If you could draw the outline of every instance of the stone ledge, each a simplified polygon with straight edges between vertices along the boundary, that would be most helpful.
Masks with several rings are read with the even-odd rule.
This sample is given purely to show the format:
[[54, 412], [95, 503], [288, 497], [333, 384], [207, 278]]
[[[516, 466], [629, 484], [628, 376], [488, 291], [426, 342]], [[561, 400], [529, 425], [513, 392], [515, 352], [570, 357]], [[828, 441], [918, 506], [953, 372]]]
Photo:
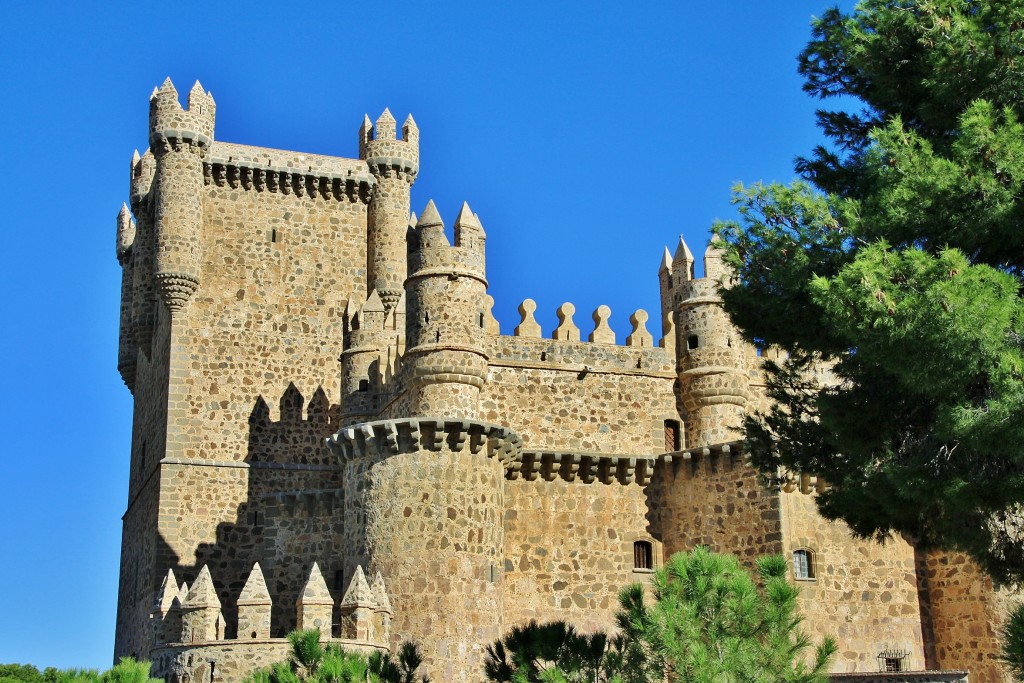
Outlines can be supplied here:
[[440, 451], [446, 443], [451, 451], [460, 452], [466, 447], [471, 454], [483, 453], [487, 457], [497, 458], [507, 467], [521, 454], [522, 444], [520, 437], [509, 429], [499, 425], [471, 420], [425, 417], [362, 423], [344, 428], [326, 440], [327, 447], [344, 463], [354, 458], [376, 455], [384, 456], [415, 452], [421, 450]]

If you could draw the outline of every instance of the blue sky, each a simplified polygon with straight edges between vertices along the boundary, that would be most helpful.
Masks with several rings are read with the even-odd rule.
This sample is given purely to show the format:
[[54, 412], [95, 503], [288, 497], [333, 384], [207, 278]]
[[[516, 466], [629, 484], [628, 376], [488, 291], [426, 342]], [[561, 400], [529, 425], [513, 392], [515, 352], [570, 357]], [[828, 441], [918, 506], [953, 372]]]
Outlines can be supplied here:
[[128, 165], [133, 149], [147, 146], [148, 93], [168, 75], [184, 93], [197, 77], [218, 101], [217, 140], [350, 157], [356, 156], [356, 131], [365, 112], [375, 119], [387, 105], [400, 121], [412, 111], [421, 129], [421, 172], [412, 194], [417, 213], [433, 197], [449, 227], [464, 199], [478, 213], [488, 234], [488, 273], [502, 331], [511, 334], [519, 301], [533, 297], [545, 335], [554, 327], [556, 306], [571, 300], [584, 336], [591, 330], [590, 313], [601, 303], [612, 307], [611, 326], [623, 340], [636, 307], [649, 311], [651, 333], [660, 333], [657, 272], [663, 248], [684, 234], [694, 252], [702, 249], [712, 220], [733, 216], [729, 188], [735, 181], [792, 180], [792, 159], [820, 141], [812, 115], [817, 104], [801, 92], [795, 57], [808, 38], [810, 17], [828, 8], [828, 0], [721, 0], [717, 2], [557, 3], [241, 3], [10, 3], [0, 30], [0, 154], [3, 246], [0, 250], [0, 350], [7, 390], [0, 394], [0, 661], [105, 668], [112, 658], [120, 536], [126, 493], [132, 402], [115, 369], [120, 274], [114, 255], [114, 219], [128, 192]]

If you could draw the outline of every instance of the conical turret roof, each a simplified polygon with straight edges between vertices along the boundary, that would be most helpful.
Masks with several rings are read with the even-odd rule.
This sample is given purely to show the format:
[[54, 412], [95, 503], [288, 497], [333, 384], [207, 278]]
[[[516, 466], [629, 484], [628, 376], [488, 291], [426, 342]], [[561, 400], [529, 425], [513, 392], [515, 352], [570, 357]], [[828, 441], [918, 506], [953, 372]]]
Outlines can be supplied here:
[[239, 605], [256, 605], [271, 604], [272, 602], [260, 565], [257, 561], [253, 567], [242, 590], [237, 603]]

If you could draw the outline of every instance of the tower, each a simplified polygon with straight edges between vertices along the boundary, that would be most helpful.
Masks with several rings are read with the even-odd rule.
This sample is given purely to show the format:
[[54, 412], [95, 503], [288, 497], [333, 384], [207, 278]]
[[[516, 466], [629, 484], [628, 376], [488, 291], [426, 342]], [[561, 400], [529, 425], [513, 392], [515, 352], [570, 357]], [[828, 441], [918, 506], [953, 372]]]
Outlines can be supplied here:
[[359, 132], [359, 158], [365, 161], [376, 180], [369, 206], [367, 226], [367, 291], [376, 290], [386, 310], [390, 311], [400, 298], [406, 275], [406, 248], [405, 241], [410, 209], [410, 189], [415, 180], [419, 166], [419, 129], [410, 113], [402, 127], [402, 139], [397, 138], [395, 120], [389, 110], [385, 109], [374, 126], [366, 116]]
[[215, 107], [213, 99], [197, 81], [189, 93], [187, 110], [181, 107], [176, 89], [168, 78], [150, 100], [150, 145], [156, 159], [155, 177], [156, 192], [153, 210], [155, 244], [154, 275], [157, 290], [173, 316], [185, 305], [199, 286], [201, 258], [201, 239], [203, 218], [202, 191], [204, 183], [203, 160], [213, 142]]
[[393, 402], [396, 417], [345, 427], [328, 442], [343, 463], [345, 492], [346, 577], [365, 563], [387, 583], [394, 614], [381, 612], [381, 622], [390, 621], [392, 646], [412, 637], [422, 644], [426, 662], [446, 680], [470, 680], [484, 662], [483, 644], [500, 638], [503, 625], [502, 579], [505, 464], [522, 442], [507, 428], [477, 421], [479, 393], [486, 380], [487, 358], [482, 342], [486, 291], [484, 260], [485, 235], [478, 219], [465, 204], [455, 222], [455, 246], [450, 245], [435, 206], [430, 201], [409, 237], [409, 276], [405, 283], [407, 347], [397, 379], [406, 394]]
[[686, 447], [706, 446], [735, 440], [739, 436], [749, 391], [744, 345], [724, 310], [719, 292], [723, 279], [729, 276], [716, 240], [712, 240], [704, 254], [704, 278], [695, 278], [693, 255], [681, 238], [669, 272], [663, 268], [662, 279], [670, 279], [669, 291], [676, 320], [676, 350], [681, 403], [686, 416]]

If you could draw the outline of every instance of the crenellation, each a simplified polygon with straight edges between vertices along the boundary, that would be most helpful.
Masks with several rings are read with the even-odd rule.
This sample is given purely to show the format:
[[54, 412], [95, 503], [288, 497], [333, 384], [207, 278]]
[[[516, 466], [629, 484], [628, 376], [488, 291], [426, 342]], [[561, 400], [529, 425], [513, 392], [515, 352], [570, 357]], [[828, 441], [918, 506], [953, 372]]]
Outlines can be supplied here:
[[[426, 671], [436, 680], [465, 682], [479, 677], [486, 645], [527, 620], [566, 619], [585, 632], [614, 626], [618, 590], [630, 582], [647, 582], [668, 555], [703, 544], [751, 563], [767, 552], [800, 553], [814, 572], [793, 577], [809, 627], [840, 637], [834, 671], [870, 672], [880, 652], [905, 649], [913, 666], [972, 666], [986, 680], [998, 680], [992, 625], [1005, 617], [1008, 594], [984, 583], [965, 558], [919, 553], [902, 538], [879, 547], [820, 517], [814, 505], [829, 484], [813, 473], [782, 473], [766, 482], [741, 452], [741, 420], [752, 410], [769, 408], [761, 363], [782, 358], [776, 349], [756, 350], [731, 326], [719, 293], [732, 277], [714, 240], [704, 255], [704, 276], [696, 277], [694, 255], [681, 237], [673, 255], [665, 248], [657, 271], [662, 317], [660, 337], [648, 331], [648, 311], [636, 309], [621, 343], [610, 325], [611, 309], [599, 306], [585, 341], [569, 302], [557, 307], [557, 325], [547, 339], [535, 317], [536, 301], [525, 299], [512, 335], [502, 335], [487, 288], [486, 235], [480, 217], [463, 202], [450, 241], [432, 200], [417, 218], [409, 201], [419, 169], [419, 129], [411, 114], [400, 128], [389, 110], [360, 124], [356, 160], [215, 141], [216, 102], [197, 82], [184, 108], [168, 80], [150, 101], [150, 151], [132, 156], [129, 203], [118, 213], [116, 253], [122, 272], [118, 368], [135, 397], [128, 496], [122, 545], [116, 654], [153, 658], [155, 674], [171, 683], [238, 682], [254, 668], [286, 657], [286, 632], [305, 625], [321, 629], [321, 638], [363, 653], [393, 651], [406, 638], [421, 643]], [[836, 379], [824, 365], [813, 374], [824, 385]], [[978, 656], [958, 656], [960, 642], [969, 642]]]

